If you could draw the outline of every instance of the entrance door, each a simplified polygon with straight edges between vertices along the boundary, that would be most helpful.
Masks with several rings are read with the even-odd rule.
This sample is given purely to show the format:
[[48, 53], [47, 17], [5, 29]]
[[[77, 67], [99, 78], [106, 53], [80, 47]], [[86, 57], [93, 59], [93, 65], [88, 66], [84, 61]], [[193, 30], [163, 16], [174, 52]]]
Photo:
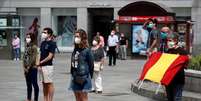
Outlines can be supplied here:
[[103, 37], [104, 37], [106, 43], [106, 40], [109, 34], [112, 29], [113, 25], [112, 27], [113, 13], [114, 12], [113, 8], [89, 8], [88, 11], [88, 18], [89, 16], [88, 25], [89, 41], [91, 45], [91, 43], [93, 38], [96, 34], [96, 32], [100, 32]]

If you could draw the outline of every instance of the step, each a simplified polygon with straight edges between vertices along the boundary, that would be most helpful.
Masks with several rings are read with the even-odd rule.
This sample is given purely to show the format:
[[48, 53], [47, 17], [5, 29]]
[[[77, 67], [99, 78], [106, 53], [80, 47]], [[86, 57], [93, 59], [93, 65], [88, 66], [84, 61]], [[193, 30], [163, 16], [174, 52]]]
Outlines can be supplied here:
[[[156, 94], [155, 95], [156, 91], [156, 90], [158, 86], [159, 85], [154, 83], [147, 81], [143, 83], [140, 89], [138, 89], [138, 84], [137, 86], [136, 82], [131, 83], [131, 91], [138, 94], [142, 96], [149, 97], [158, 101], [167, 101], [166, 97], [164, 91], [165, 93], [165, 87], [161, 86], [158, 93]], [[183, 96], [182, 101], [201, 101], [201, 93], [197, 93], [188, 91], [183, 91]]]

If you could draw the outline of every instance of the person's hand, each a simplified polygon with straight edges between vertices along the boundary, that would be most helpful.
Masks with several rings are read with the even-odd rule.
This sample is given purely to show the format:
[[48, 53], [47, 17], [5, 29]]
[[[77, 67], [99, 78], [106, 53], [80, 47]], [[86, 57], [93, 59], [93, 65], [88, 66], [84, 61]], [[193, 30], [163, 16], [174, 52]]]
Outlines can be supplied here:
[[41, 70], [42, 72], [42, 69], [40, 65], [38, 68], [39, 73]]
[[25, 68], [24, 71], [26, 73], [28, 73], [28, 69]]
[[151, 51], [149, 47], [146, 52], [147, 56], [150, 56], [151, 55]]

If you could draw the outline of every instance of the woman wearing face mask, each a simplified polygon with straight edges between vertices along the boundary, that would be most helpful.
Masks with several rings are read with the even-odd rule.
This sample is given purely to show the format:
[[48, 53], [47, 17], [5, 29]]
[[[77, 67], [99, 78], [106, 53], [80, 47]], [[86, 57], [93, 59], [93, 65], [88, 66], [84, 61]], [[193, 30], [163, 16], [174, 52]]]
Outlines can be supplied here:
[[[185, 63], [187, 64], [178, 71], [173, 79], [167, 87], [166, 85], [166, 92], [168, 101], [182, 101], [182, 93], [185, 82], [185, 76], [184, 67], [185, 69], [188, 63]], [[168, 34], [167, 37], [167, 46], [168, 48], [167, 53], [172, 54], [188, 55], [187, 51], [182, 48], [178, 46], [178, 40], [179, 34], [175, 33], [171, 33], [173, 34]]]
[[93, 76], [94, 65], [94, 61], [92, 53], [90, 49], [89, 48], [87, 35], [86, 32], [82, 29], [80, 29], [75, 32], [75, 44], [74, 42], [75, 47], [71, 57], [71, 75], [72, 77], [70, 87], [69, 89], [73, 91], [76, 99], [76, 101], [88, 101], [88, 92], [91, 91], [92, 87], [91, 79]]
[[34, 43], [35, 38], [33, 33], [28, 33], [26, 37], [26, 44], [25, 51], [23, 57], [23, 65], [24, 73], [26, 81], [27, 89], [27, 100], [25, 101], [31, 101], [32, 91], [32, 86], [33, 84], [34, 92], [34, 101], [38, 101], [39, 89], [37, 81], [37, 70], [38, 72], [36, 65], [38, 51], [37, 53], [37, 47]]
[[94, 58], [94, 70], [93, 83], [92, 92], [97, 92], [95, 93], [101, 94], [103, 90], [102, 82], [101, 71], [103, 70], [104, 56], [104, 51], [102, 47], [101, 48], [99, 44], [100, 42], [100, 38], [98, 37], [94, 37], [93, 43], [92, 41], [93, 47], [91, 48]]

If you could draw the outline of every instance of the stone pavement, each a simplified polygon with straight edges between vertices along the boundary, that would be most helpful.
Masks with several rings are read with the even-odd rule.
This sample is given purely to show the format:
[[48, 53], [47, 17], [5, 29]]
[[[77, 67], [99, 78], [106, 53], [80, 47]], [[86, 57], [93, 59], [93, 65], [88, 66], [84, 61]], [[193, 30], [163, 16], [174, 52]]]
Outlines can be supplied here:
[[[89, 93], [89, 101], [156, 101], [149, 98], [143, 97], [131, 92], [130, 86], [133, 81], [136, 80], [139, 74], [141, 69], [144, 62], [144, 60], [117, 60], [117, 65], [111, 67], [107, 66], [108, 62], [109, 61], [106, 61], [104, 70], [102, 74], [103, 74], [103, 81], [104, 89], [103, 94], [100, 95], [92, 93]], [[25, 80], [23, 74], [22, 64], [21, 61], [1, 60], [0, 61], [0, 101], [24, 101], [26, 97], [26, 89]], [[55, 82], [54, 81], [55, 87], [55, 92], [54, 101], [75, 101], [73, 94], [73, 92], [68, 90], [70, 77], [69, 73], [70, 69], [70, 54], [58, 54], [56, 55], [55, 64], [55, 74], [54, 78]], [[42, 101], [42, 87], [41, 83], [39, 83], [40, 89], [40, 96], [39, 101]]]

